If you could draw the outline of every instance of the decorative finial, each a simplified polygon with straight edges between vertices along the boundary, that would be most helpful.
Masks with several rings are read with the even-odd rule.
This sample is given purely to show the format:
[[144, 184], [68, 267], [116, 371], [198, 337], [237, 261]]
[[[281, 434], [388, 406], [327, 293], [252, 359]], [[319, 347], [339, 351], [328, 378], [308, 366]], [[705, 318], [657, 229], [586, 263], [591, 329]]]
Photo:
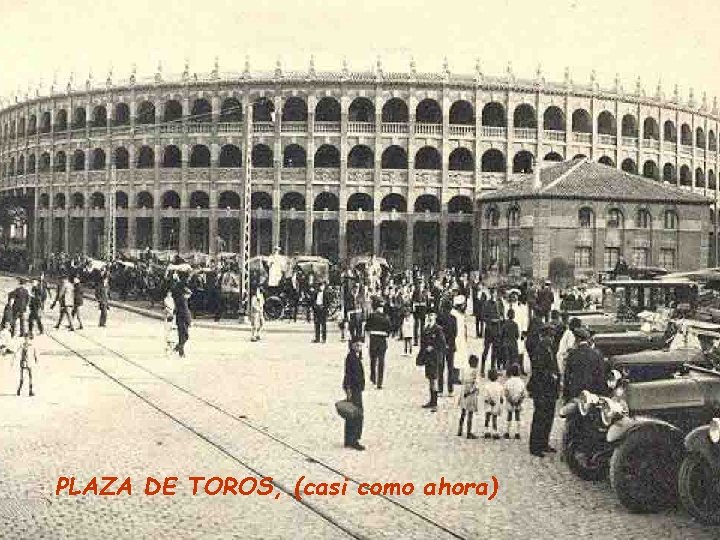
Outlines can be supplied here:
[[189, 61], [186, 57], [184, 65], [184, 70], [182, 74], [182, 81], [186, 83], [189, 79]]
[[70, 93], [72, 91], [74, 80], [74, 74], [72, 71], [69, 76], [68, 82], [66, 87], [67, 91], [67, 93]]
[[509, 83], [510, 82], [514, 82], [515, 79], [512, 66], [512, 62], [508, 61], [506, 69], [506, 75]]
[[707, 94], [705, 90], [702, 95], [701, 106], [701, 110], [706, 111], [708, 107]]
[[693, 107], [695, 106], [694, 89], [695, 88], [690, 88], [689, 93], [688, 105], [689, 107]]
[[641, 78], [639, 75], [636, 80], [635, 91], [635, 95], [640, 96], [644, 95]]
[[250, 74], [250, 59], [249, 55], [246, 54], [245, 59], [243, 76], [247, 78]]
[[92, 88], [93, 82], [93, 76], [92, 71], [90, 68], [86, 82], [86, 90], [88, 90], [88, 91]]
[[133, 85], [134, 85], [136, 81], [137, 65], [134, 63], [133, 62], [132, 69], [132, 70], [130, 78], [130, 84]]
[[213, 78], [217, 79], [218, 77], [219, 79], [219, 57], [217, 56], [215, 56], [214, 65]]
[[278, 78], [282, 77], [282, 73], [281, 62], [280, 58], [277, 58], [276, 62], [275, 71], [274, 73], [276, 78]]
[[342, 64], [342, 73], [345, 78], [349, 73], [349, 69], [348, 66], [347, 59], [344, 55], [343, 57]]
[[413, 56], [411, 56], [410, 61], [410, 72], [413, 76], [417, 74], [416, 64], [415, 60]]
[[597, 77], [596, 70], [592, 68], [590, 76], [590, 85], [593, 90], [597, 89], [596, 88], [597, 82]]
[[658, 100], [662, 100], [664, 97], [664, 93], [662, 85], [662, 81], [661, 77], [658, 81], [657, 87], [656, 88], [656, 92], [655, 96]]
[[674, 87], [673, 96], [673, 102], [675, 103], [679, 103], [680, 101], [679, 88], [677, 82]]
[[718, 113], [718, 104], [717, 97], [714, 97], [713, 100], [712, 114], [717, 115]]
[[108, 73], [106, 80], [106, 85], [108, 88], [112, 87], [113, 73], [113, 67], [112, 64], [109, 68]]
[[622, 85], [619, 73], [616, 72], [614, 80], [614, 90], [616, 94], [620, 94], [621, 92], [621, 87]]
[[443, 60], [443, 73], [447, 75], [451, 74], [450, 73], [449, 64], [447, 56], [445, 56]]
[[155, 83], [161, 83], [162, 81], [162, 64], [159, 60], [155, 76]]
[[315, 77], [316, 73], [315, 67], [314, 56], [315, 55], [311, 55], [309, 61], [308, 75], [311, 77]]
[[54, 93], [55, 87], [57, 83], [57, 71], [54, 71], [53, 76], [52, 82], [50, 88], [50, 95], [53, 95]]
[[475, 78], [477, 82], [478, 82], [482, 81], [483, 77], [481, 61], [479, 57], [476, 57], [475, 66]]
[[543, 76], [542, 67], [541, 63], [538, 63], [536, 70], [536, 79], [537, 81], [541, 81], [543, 80]]
[[383, 72], [381, 56], [378, 53], [376, 60], [376, 75], [378, 76], [382, 76]]
[[568, 87], [572, 85], [571, 75], [570, 72], [570, 68], [566, 66], [564, 72], [564, 84], [567, 88]]

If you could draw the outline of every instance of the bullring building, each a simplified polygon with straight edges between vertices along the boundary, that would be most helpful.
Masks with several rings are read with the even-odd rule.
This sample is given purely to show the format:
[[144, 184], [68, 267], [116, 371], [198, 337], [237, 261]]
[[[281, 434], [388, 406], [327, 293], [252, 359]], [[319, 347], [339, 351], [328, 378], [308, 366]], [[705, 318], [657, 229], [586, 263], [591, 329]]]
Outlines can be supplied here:
[[664, 95], [661, 87], [647, 95], [639, 85], [625, 91], [617, 80], [613, 89], [602, 90], [592, 76], [590, 83], [548, 82], [539, 74], [532, 80], [518, 80], [510, 70], [502, 77], [451, 74], [446, 65], [441, 73], [386, 73], [379, 62], [373, 72], [316, 72], [311, 64], [307, 72], [250, 72], [223, 75], [216, 69], [207, 77], [186, 73], [169, 81], [159, 72], [149, 79], [106, 80], [26, 98], [0, 111], [0, 168], [3, 203], [25, 206], [30, 224], [29, 240], [35, 255], [77, 251], [102, 256], [111, 218], [118, 248], [150, 248], [214, 253], [239, 250], [242, 199], [247, 180], [251, 185], [252, 253], [265, 254], [278, 244], [287, 253], [309, 253], [338, 258], [375, 252], [399, 266], [480, 264], [479, 195], [514, 180], [528, 181], [537, 163], [583, 158], [714, 199], [717, 189], [719, 117], [716, 103]]

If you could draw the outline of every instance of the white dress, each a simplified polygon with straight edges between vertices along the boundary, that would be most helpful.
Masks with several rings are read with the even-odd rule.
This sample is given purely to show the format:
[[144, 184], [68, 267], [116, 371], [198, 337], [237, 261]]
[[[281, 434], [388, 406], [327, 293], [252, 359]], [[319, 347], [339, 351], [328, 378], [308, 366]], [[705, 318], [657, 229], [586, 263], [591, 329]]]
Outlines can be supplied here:
[[478, 412], [478, 399], [479, 391], [477, 383], [478, 375], [478, 368], [466, 368], [461, 371], [461, 390], [459, 394], [457, 403], [458, 407], [467, 411], [474, 412]]

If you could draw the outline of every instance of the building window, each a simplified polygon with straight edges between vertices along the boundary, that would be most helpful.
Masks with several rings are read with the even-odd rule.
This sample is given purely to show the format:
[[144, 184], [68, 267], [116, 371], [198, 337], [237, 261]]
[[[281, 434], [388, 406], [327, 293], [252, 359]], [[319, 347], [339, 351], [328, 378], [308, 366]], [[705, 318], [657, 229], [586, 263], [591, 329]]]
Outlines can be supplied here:
[[491, 240], [488, 245], [487, 252], [489, 266], [497, 263], [499, 259], [499, 246], [495, 240]]
[[491, 227], [498, 227], [499, 225], [499, 213], [497, 209], [495, 208], [490, 208], [487, 213], [487, 220], [488, 222]]
[[509, 227], [520, 227], [520, 210], [516, 207], [514, 207], [509, 210], [508, 215]]
[[633, 265], [639, 267], [645, 267], [649, 266], [649, 252], [648, 248], [633, 248]]
[[620, 228], [622, 225], [622, 215], [618, 209], [613, 209], [608, 212], [607, 228]]
[[620, 257], [620, 249], [615, 247], [605, 248], [604, 257], [604, 267], [611, 270], [615, 269]]
[[664, 228], [670, 230], [675, 230], [677, 226], [677, 220], [676, 213], [671, 210], [667, 210], [664, 214]]
[[578, 247], [575, 251], [575, 267], [579, 269], [586, 269], [592, 267], [592, 248], [588, 247]]
[[519, 258], [520, 246], [517, 244], [511, 244], [509, 248], [510, 250], [509, 252], [510, 266], [519, 266], [520, 264]]
[[675, 263], [676, 259], [675, 254], [675, 249], [671, 248], [662, 248], [660, 251], [660, 265], [666, 269], [671, 270], [675, 268]]
[[651, 225], [651, 217], [649, 211], [642, 209], [638, 211], [637, 218], [637, 227], [641, 229], [649, 229]]
[[593, 215], [592, 210], [588, 208], [582, 208], [579, 212], [578, 216], [580, 228], [592, 228]]

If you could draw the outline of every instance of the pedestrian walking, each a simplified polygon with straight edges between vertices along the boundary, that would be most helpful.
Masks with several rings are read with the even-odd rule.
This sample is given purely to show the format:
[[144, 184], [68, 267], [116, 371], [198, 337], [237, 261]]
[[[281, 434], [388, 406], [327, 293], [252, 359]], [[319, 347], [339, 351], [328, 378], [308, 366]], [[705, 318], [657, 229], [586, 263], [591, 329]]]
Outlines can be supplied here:
[[486, 293], [483, 291], [481, 292], [478, 285], [473, 301], [473, 313], [475, 321], [476, 338], [480, 339], [484, 336], [485, 324], [485, 304], [488, 298]]
[[32, 334], [37, 326], [38, 333], [43, 334], [44, 330], [42, 322], [42, 311], [44, 302], [42, 298], [43, 294], [39, 281], [34, 278], [31, 283], [31, 288], [29, 302], [28, 331]]
[[434, 312], [428, 312], [426, 316], [426, 325], [422, 332], [422, 337], [420, 345], [420, 350], [416, 364], [425, 366], [425, 375], [428, 380], [430, 399], [422, 408], [430, 409], [432, 413], [437, 411], [438, 384], [439, 370], [442, 360], [446, 352], [446, 343], [443, 329], [436, 323], [436, 316]]
[[497, 364], [500, 354], [501, 338], [501, 324], [503, 316], [502, 309], [502, 305], [496, 297], [495, 289], [490, 289], [490, 296], [485, 304], [484, 316], [486, 324], [482, 355], [481, 372], [481, 376], [484, 377], [486, 372], [486, 361], [490, 351], [491, 355], [490, 369], [497, 369]]
[[514, 438], [518, 440], [521, 438], [520, 433], [520, 429], [521, 425], [520, 420], [523, 402], [526, 396], [526, 391], [525, 384], [520, 377], [520, 366], [517, 364], [511, 364], [509, 371], [509, 376], [504, 385], [504, 394], [507, 412], [507, 421], [506, 430], [504, 436], [505, 440], [511, 438], [513, 418], [515, 422], [515, 431]]
[[256, 287], [250, 299], [251, 338], [252, 343], [261, 340], [261, 334], [264, 324], [264, 311], [265, 299], [261, 287]]
[[461, 410], [457, 436], [463, 436], [463, 424], [467, 418], [466, 435], [468, 439], [477, 439], [477, 436], [472, 433], [472, 424], [473, 416], [478, 410], [478, 396], [479, 392], [478, 383], [478, 368], [479, 360], [476, 355], [470, 355], [468, 361], [469, 367], [463, 369], [460, 381], [461, 385], [461, 389], [458, 401], [458, 406]]
[[416, 285], [413, 293], [412, 300], [414, 319], [414, 328], [413, 341], [414, 345], [418, 345], [421, 340], [423, 330], [426, 326], [425, 321], [428, 312], [429, 304], [429, 295], [423, 282], [419, 281]]
[[189, 338], [189, 330], [192, 318], [189, 308], [188, 301], [191, 295], [191, 291], [186, 286], [179, 284], [176, 288], [173, 298], [175, 305], [175, 312], [178, 338], [178, 342], [175, 348], [181, 358], [185, 356], [185, 346]]
[[108, 278], [105, 274], [96, 285], [95, 292], [95, 298], [97, 302], [100, 313], [98, 327], [105, 327], [107, 322], [107, 315], [109, 308], [109, 282]]
[[326, 286], [324, 282], [321, 282], [318, 287], [317, 291], [312, 302], [313, 310], [313, 318], [315, 330], [315, 336], [314, 343], [326, 343], [327, 327], [327, 321], [329, 302], [328, 294], [326, 290]]
[[385, 357], [387, 349], [387, 339], [391, 331], [391, 324], [389, 318], [384, 312], [384, 305], [378, 302], [374, 312], [370, 314], [367, 320], [365, 329], [369, 336], [370, 376], [370, 380], [373, 384], [377, 384], [377, 389], [381, 389], [383, 384], [385, 364]]
[[501, 324], [501, 334], [500, 338], [502, 351], [501, 358], [501, 364], [498, 369], [504, 370], [508, 369], [519, 361], [518, 341], [519, 339], [519, 329], [518, 325], [515, 321], [515, 310], [509, 309], [507, 313], [507, 318]]
[[413, 343], [413, 327], [414, 323], [412, 311], [408, 309], [405, 311], [403, 319], [401, 328], [401, 332], [404, 344], [404, 351], [403, 355], [408, 356], [412, 355]]
[[79, 278], [75, 277], [73, 281], [73, 306], [71, 314], [71, 319], [77, 319], [78, 325], [78, 329], [81, 330], [83, 329], [83, 325], [81, 317], [81, 309], [84, 303], [83, 293]]
[[348, 400], [359, 409], [359, 414], [354, 417], [345, 419], [344, 434], [344, 447], [362, 451], [366, 447], [359, 442], [362, 435], [364, 420], [364, 412], [362, 396], [365, 386], [364, 371], [362, 361], [362, 347], [363, 343], [359, 336], [351, 339], [349, 350], [345, 360], [344, 376], [342, 385]]
[[61, 281], [58, 285], [55, 298], [50, 307], [51, 311], [57, 302], [59, 309], [59, 317], [54, 329], [58, 329], [62, 323], [63, 318], [67, 318], [69, 331], [74, 331], [72, 318], [69, 311], [73, 305], [73, 289], [67, 277], [63, 277]]
[[34, 358], [34, 362], [37, 366], [38, 360], [38, 354], [32, 342], [32, 335], [28, 333], [24, 336], [24, 340], [21, 346], [16, 353], [16, 356], [19, 360], [20, 373], [19, 384], [16, 394], [20, 396], [22, 388], [24, 384], [24, 375], [27, 371], [29, 386], [29, 396], [34, 396], [32, 370], [30, 366], [30, 360]]
[[438, 395], [442, 394], [444, 390], [445, 372], [447, 365], [448, 373], [447, 385], [450, 396], [452, 391], [451, 379], [452, 375], [450, 365], [454, 360], [456, 341], [458, 331], [457, 322], [451, 311], [449, 301], [445, 300], [440, 304], [440, 308], [436, 318], [436, 322], [443, 330], [446, 346], [444, 355], [438, 359]]
[[554, 453], [555, 449], [549, 445], [549, 439], [554, 419], [556, 402], [559, 396], [559, 381], [560, 377], [554, 350], [553, 325], [546, 324], [542, 327], [540, 340], [533, 357], [532, 366], [532, 374], [527, 386], [528, 393], [533, 400], [534, 408], [530, 439], [530, 453], [535, 456], [542, 457], [547, 453]]
[[17, 286], [11, 294], [13, 299], [12, 308], [12, 317], [11, 332], [15, 337], [17, 328], [19, 327], [19, 336], [24, 337], [26, 333], [26, 325], [28, 317], [29, 308], [30, 294], [26, 285], [26, 279], [20, 278]]
[[163, 327], [166, 345], [165, 350], [166, 355], [168, 355], [176, 350], [177, 342], [177, 328], [175, 322], [175, 304], [171, 289], [168, 289], [164, 298], [163, 306], [164, 312], [164, 318]]
[[[498, 380], [498, 371], [492, 368], [488, 373], [488, 381], [483, 390], [485, 409], [485, 428], [484, 439], [500, 439], [500, 435], [498, 429], [498, 417], [501, 413], [504, 393], [504, 389], [502, 385]], [[492, 435], [489, 429], [492, 423]]]

